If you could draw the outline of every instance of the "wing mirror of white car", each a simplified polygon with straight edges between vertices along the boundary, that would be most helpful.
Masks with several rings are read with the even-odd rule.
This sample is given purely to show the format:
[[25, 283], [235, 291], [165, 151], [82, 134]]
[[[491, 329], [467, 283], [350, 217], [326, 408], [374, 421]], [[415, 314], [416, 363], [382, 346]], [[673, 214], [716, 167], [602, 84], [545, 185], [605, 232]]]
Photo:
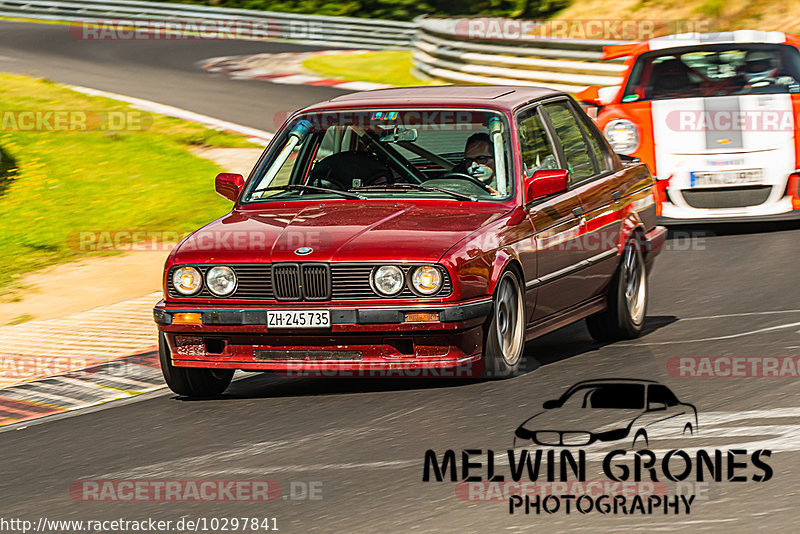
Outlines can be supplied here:
[[543, 408], [546, 409], [551, 409], [560, 407], [560, 404], [558, 400], [548, 400], [543, 403]]
[[665, 410], [667, 409], [667, 405], [665, 403], [659, 402], [649, 402], [647, 407], [647, 411], [660, 411]]

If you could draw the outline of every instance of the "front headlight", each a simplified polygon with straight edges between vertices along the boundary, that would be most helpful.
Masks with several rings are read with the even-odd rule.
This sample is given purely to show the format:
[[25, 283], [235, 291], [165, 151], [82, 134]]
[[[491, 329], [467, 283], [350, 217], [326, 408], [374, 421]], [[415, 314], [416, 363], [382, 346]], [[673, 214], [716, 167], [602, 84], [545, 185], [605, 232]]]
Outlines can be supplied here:
[[388, 296], [396, 295], [403, 289], [404, 283], [404, 272], [397, 266], [390, 265], [388, 266], [382, 266], [376, 269], [373, 273], [372, 278], [374, 289], [381, 294]]
[[441, 288], [443, 279], [441, 273], [437, 268], [430, 266], [422, 266], [414, 269], [412, 273], [411, 280], [414, 290], [423, 295], [431, 295], [437, 292]]
[[627, 155], [632, 153], [639, 147], [639, 134], [636, 125], [631, 121], [624, 119], [616, 119], [609, 122], [604, 129], [604, 133], [615, 152]]
[[206, 274], [206, 283], [209, 290], [216, 296], [226, 296], [232, 293], [236, 287], [236, 276], [233, 270], [226, 266], [213, 266]]
[[175, 289], [182, 295], [191, 295], [197, 293], [202, 286], [202, 278], [200, 273], [195, 267], [182, 267], [177, 269], [173, 273], [172, 282]]

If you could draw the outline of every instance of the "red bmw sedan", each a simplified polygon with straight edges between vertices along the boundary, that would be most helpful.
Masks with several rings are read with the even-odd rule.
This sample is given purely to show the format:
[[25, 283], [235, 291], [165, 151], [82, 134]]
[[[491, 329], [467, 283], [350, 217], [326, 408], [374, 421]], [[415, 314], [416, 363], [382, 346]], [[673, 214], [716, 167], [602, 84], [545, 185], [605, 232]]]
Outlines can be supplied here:
[[223, 393], [236, 370], [335, 373], [346, 376], [425, 375], [460, 370], [471, 376], [509, 377], [521, 371], [525, 341], [585, 318], [591, 334], [599, 340], [632, 338], [643, 330], [648, 296], [647, 275], [666, 238], [665, 228], [656, 226], [652, 176], [645, 165], [616, 155], [598, 129], [568, 94], [535, 87], [446, 86], [380, 90], [343, 96], [298, 111], [285, 122], [248, 177], [223, 173], [216, 178], [216, 192], [235, 203], [231, 212], [186, 237], [169, 256], [164, 270], [164, 298], [153, 310], [160, 333], [161, 366], [168, 386], [179, 395], [206, 397]]

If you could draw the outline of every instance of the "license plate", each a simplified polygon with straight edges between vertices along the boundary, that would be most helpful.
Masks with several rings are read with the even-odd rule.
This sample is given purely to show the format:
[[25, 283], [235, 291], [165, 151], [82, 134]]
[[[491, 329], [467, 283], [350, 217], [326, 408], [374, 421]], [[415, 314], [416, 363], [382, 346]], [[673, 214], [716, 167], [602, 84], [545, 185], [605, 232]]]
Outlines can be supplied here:
[[746, 169], [742, 170], [737, 170], [718, 172], [690, 172], [690, 187], [707, 187], [733, 185], [743, 185], [758, 184], [762, 183], [762, 169]]
[[267, 311], [267, 325], [268, 329], [291, 328], [325, 328], [331, 326], [329, 310], [281, 310], [279, 311]]

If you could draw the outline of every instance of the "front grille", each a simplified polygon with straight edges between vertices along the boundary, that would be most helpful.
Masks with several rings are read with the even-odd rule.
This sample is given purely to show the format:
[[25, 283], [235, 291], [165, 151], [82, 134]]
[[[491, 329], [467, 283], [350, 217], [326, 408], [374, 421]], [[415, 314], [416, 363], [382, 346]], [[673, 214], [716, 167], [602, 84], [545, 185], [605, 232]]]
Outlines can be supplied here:
[[[218, 297], [209, 292], [205, 285], [198, 294], [186, 297], [177, 292], [172, 284], [173, 270], [181, 266], [174, 266], [168, 273], [168, 295], [175, 298], [212, 298], [217, 299], [226, 298], [274, 300], [270, 264], [228, 264], [234, 271], [237, 277], [237, 287], [233, 294], [227, 297]], [[204, 279], [206, 272], [215, 265], [192, 265], [200, 271]]]
[[[280, 263], [276, 264], [226, 264], [235, 271], [238, 281], [237, 287], [232, 295], [225, 297], [217, 297], [209, 292], [205, 287], [196, 295], [188, 297], [179, 294], [172, 285], [172, 273], [178, 266], [173, 267], [168, 274], [168, 295], [174, 298], [200, 298], [222, 300], [230, 299], [294, 301], [380, 300], [387, 298], [377, 294], [372, 290], [370, 282], [372, 272], [378, 265], [370, 263]], [[443, 288], [431, 298], [448, 297], [452, 292], [452, 284], [445, 268], [439, 267], [443, 276]], [[420, 298], [406, 286], [400, 293], [392, 298]], [[214, 265], [194, 265], [205, 278], [206, 271]], [[401, 265], [407, 278], [415, 265]]]
[[587, 432], [578, 431], [574, 432], [548, 431], [537, 431], [535, 434], [535, 440], [540, 444], [550, 446], [584, 446], [592, 443], [592, 435]]
[[[370, 282], [372, 272], [377, 265], [371, 264], [331, 264], [332, 280], [333, 278], [332, 300], [346, 300], [375, 299], [388, 298], [377, 295], [372, 289]], [[439, 267], [443, 276], [443, 283], [442, 288], [434, 297], [448, 297], [452, 291], [451, 281], [445, 269]], [[420, 298], [405, 285], [403, 291], [391, 298]], [[402, 268], [407, 280], [413, 265], [397, 265]]]
[[272, 270], [272, 275], [275, 300], [291, 300], [296, 301], [301, 300], [301, 289], [299, 268], [299, 264], [287, 264], [283, 265], [273, 265]]
[[773, 187], [766, 185], [764, 186], [751, 186], [690, 189], [681, 190], [681, 194], [688, 205], [694, 208], [715, 209], [736, 208], [759, 205], [766, 202]]
[[305, 300], [314, 301], [323, 301], [330, 300], [331, 291], [330, 290], [331, 285], [330, 282], [330, 267], [326, 264], [302, 264], [301, 269], [302, 277], [303, 293]]

